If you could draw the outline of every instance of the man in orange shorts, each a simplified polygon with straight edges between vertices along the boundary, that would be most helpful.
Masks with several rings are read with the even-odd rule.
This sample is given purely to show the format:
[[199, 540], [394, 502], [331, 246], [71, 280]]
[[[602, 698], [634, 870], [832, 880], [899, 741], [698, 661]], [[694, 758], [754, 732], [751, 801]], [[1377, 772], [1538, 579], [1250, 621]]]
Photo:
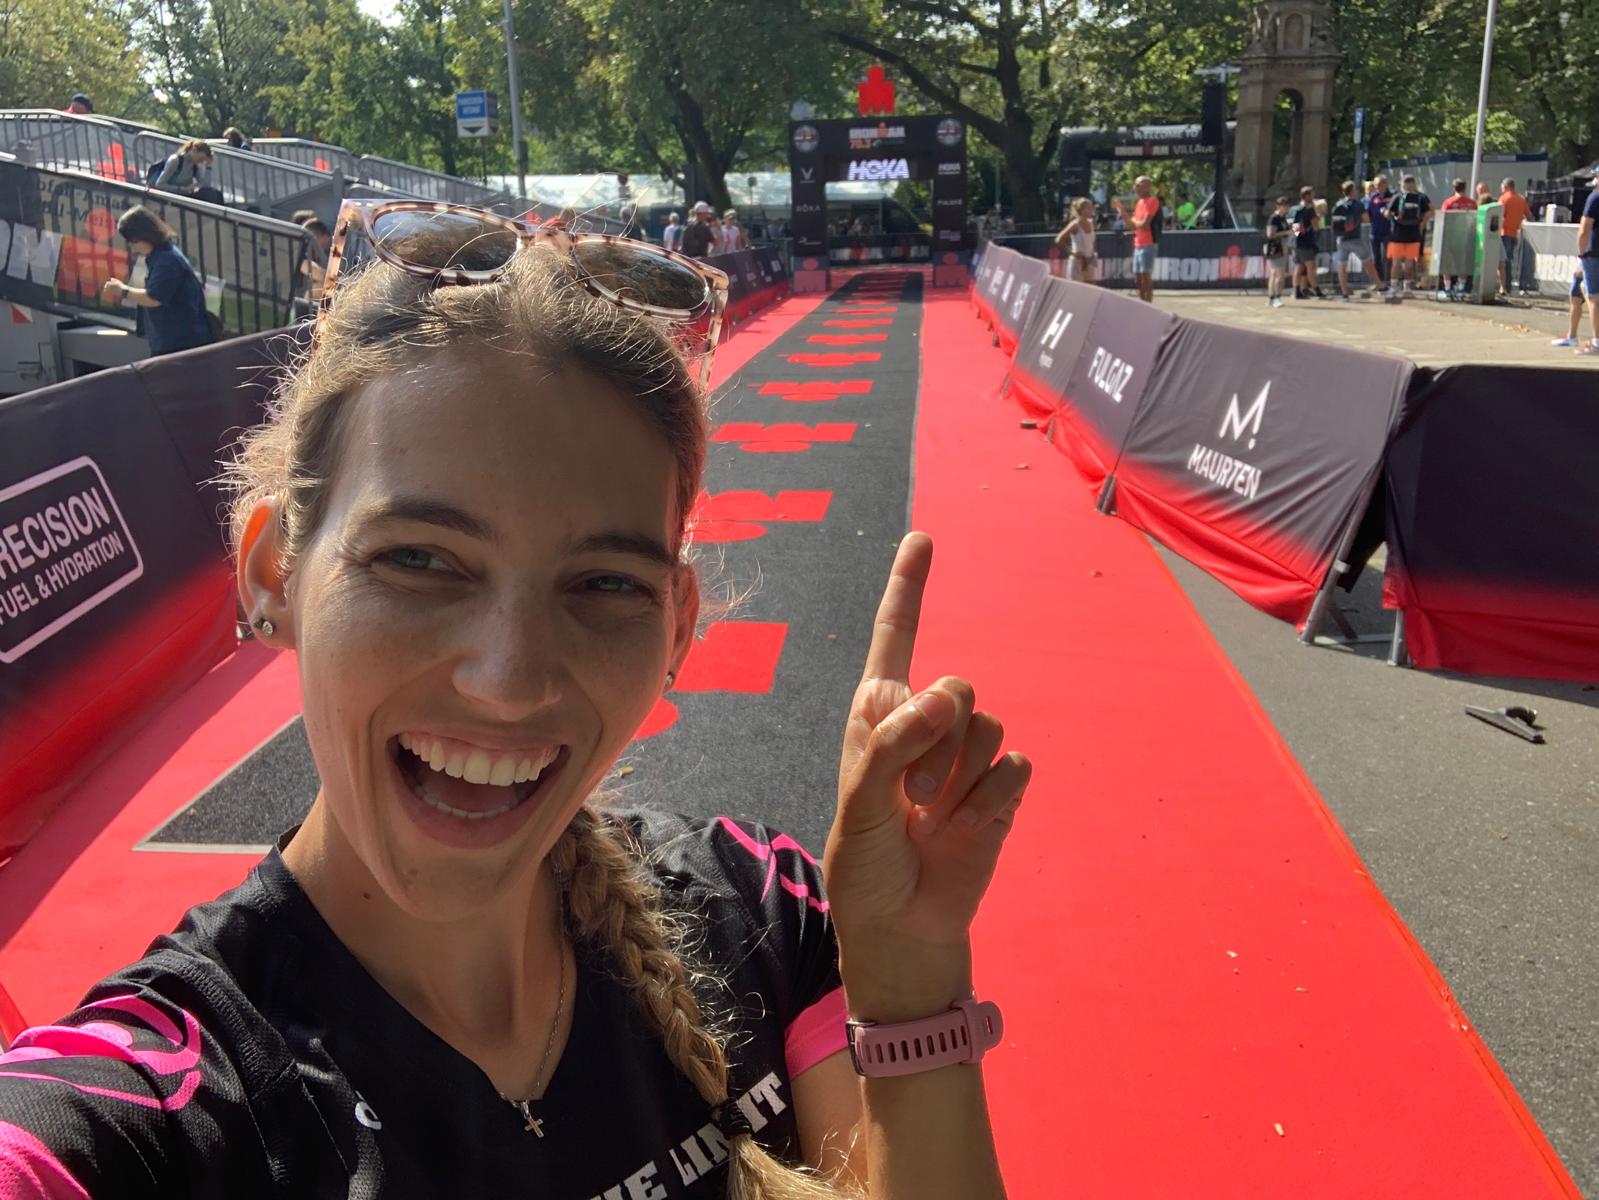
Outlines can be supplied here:
[[1429, 198], [1419, 190], [1415, 176], [1407, 173], [1402, 180], [1401, 189], [1388, 204], [1387, 214], [1391, 223], [1391, 233], [1387, 251], [1391, 267], [1390, 278], [1393, 288], [1409, 294], [1420, 268], [1425, 231], [1433, 207]]

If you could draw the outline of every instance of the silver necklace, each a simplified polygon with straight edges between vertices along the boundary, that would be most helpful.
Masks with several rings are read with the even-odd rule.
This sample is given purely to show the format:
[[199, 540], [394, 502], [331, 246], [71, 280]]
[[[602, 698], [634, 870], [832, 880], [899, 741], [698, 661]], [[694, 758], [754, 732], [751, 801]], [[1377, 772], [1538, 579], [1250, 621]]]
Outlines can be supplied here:
[[[545, 1072], [553, 1052], [561, 1022], [566, 994], [566, 953], [563, 938], [560, 943], [560, 979], [555, 1017], [535, 1078], [534, 1091], [539, 1092], [541, 1083], [545, 1081]], [[535, 1114], [532, 1106], [537, 1102], [532, 1099], [514, 1099], [501, 1092], [500, 1097], [513, 1107], [526, 1121], [524, 1132], [534, 1132], [540, 1140], [545, 1136], [543, 1130], [543, 1119]]]

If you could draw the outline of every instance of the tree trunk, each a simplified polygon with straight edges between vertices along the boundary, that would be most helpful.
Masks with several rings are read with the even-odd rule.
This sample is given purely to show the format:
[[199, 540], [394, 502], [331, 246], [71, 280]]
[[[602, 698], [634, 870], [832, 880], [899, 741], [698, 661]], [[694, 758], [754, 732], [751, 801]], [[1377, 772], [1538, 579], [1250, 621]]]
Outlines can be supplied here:
[[689, 92], [673, 80], [667, 80], [667, 87], [677, 111], [677, 124], [689, 159], [698, 169], [706, 195], [686, 197], [690, 209], [699, 199], [705, 199], [718, 214], [733, 206], [724, 177], [727, 164], [718, 155], [699, 104]]

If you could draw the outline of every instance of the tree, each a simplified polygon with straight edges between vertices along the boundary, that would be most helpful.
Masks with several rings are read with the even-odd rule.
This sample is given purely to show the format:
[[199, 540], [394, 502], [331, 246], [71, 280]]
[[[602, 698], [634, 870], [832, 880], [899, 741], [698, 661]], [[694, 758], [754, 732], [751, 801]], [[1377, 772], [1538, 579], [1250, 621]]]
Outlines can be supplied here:
[[216, 135], [231, 124], [251, 132], [267, 127], [269, 114], [265, 94], [275, 85], [298, 82], [298, 67], [279, 52], [295, 25], [295, 17], [303, 17], [291, 0], [133, 0], [135, 38], [150, 61], [157, 107], [163, 111], [170, 132], [197, 136]]
[[1018, 221], [1043, 221], [1064, 106], [1053, 59], [1056, 37], [1077, 6], [1067, 0], [873, 0], [831, 20], [827, 32], [838, 45], [890, 66], [937, 110], [955, 115], [999, 151]]
[[148, 113], [149, 88], [142, 77], [146, 64], [131, 38], [132, 13], [119, 0], [0, 0], [0, 107], [64, 108], [70, 96], [81, 91], [93, 97], [99, 112], [138, 118]]

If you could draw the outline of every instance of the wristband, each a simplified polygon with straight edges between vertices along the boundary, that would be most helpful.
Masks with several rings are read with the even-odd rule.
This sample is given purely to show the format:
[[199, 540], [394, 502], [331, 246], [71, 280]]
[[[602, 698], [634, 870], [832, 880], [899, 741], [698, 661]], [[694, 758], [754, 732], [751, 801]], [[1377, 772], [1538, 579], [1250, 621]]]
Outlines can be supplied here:
[[971, 995], [942, 1014], [911, 1021], [885, 1024], [869, 1021], [847, 1020], [847, 1043], [856, 1073], [868, 1077], [886, 1077], [910, 1075], [960, 1063], [977, 1064], [988, 1050], [999, 1044], [1003, 1027], [1000, 1009], [994, 1002], [979, 1002]]

